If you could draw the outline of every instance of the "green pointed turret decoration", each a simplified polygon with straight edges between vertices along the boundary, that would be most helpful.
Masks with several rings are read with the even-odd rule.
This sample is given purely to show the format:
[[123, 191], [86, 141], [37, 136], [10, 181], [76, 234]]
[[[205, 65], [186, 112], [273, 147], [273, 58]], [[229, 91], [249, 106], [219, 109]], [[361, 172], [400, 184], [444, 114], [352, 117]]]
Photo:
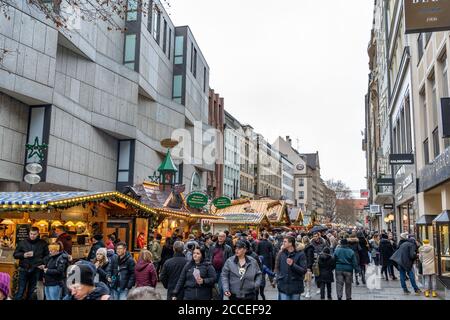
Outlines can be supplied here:
[[175, 165], [173, 161], [170, 153], [170, 149], [169, 149], [164, 160], [161, 164], [158, 169], [159, 174], [160, 172], [160, 176], [161, 184], [164, 185], [171, 185], [171, 186], [175, 185], [175, 177], [178, 170]]

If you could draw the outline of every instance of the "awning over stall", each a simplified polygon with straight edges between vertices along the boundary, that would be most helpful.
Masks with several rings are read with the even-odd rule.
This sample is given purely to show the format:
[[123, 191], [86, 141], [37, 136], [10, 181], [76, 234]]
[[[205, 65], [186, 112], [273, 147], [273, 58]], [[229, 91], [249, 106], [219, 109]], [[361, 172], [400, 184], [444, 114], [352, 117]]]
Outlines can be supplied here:
[[0, 212], [10, 211], [23, 212], [39, 211], [57, 209], [66, 209], [88, 203], [103, 203], [108, 202], [119, 206], [123, 203], [132, 208], [143, 211], [149, 214], [158, 214], [181, 217], [186, 215], [179, 213], [160, 212], [141, 202], [119, 192], [0, 192]]
[[265, 223], [268, 225], [271, 223], [264, 213], [222, 213], [218, 215], [224, 220], [211, 220], [205, 219], [207, 220], [203, 220], [208, 223], [219, 224], [225, 224], [230, 225], [234, 224], [243, 225], [259, 225]]

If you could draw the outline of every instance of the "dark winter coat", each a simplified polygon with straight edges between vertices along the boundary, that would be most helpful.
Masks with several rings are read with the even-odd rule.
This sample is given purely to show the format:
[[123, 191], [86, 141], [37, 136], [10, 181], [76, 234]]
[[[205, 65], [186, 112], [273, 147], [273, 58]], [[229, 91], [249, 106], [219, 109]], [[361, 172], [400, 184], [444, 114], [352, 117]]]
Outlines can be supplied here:
[[[225, 242], [222, 246], [217, 242], [212, 245], [211, 246], [209, 251], [210, 259], [211, 263], [213, 263], [214, 257], [215, 252], [217, 248], [222, 247], [223, 249], [223, 260], [224, 264], [233, 254], [232, 249], [229, 245], [228, 246]], [[216, 269], [216, 272], [220, 272], [222, 270], [220, 269]]]
[[105, 264], [97, 268], [97, 273], [99, 277], [99, 279], [98, 280], [109, 286], [109, 283], [108, 278], [112, 276], [112, 264], [109, 259], [107, 260]]
[[[84, 300], [101, 300], [103, 296], [108, 295], [110, 294], [110, 290], [103, 282], [99, 282], [95, 284], [95, 288], [93, 292], [86, 296]], [[69, 294], [62, 300], [77, 300], [70, 294]], [[112, 300], [110, 296], [108, 300]]]
[[112, 249], [108, 249], [107, 251], [107, 255], [109, 262], [108, 267], [110, 274], [109, 274], [111, 278], [112, 282], [111, 281], [110, 286], [111, 288], [115, 287], [116, 282], [118, 277], [118, 255]]
[[359, 262], [360, 266], [367, 265], [370, 263], [369, 254], [369, 246], [367, 241], [366, 238], [360, 237], [362, 238], [358, 238], [359, 240], [359, 244], [360, 248], [359, 253]]
[[416, 251], [417, 247], [414, 240], [410, 239], [409, 241], [406, 241], [402, 243], [398, 249], [394, 253], [390, 259], [395, 262], [398, 266], [403, 268], [404, 269], [408, 272], [412, 269], [413, 265], [414, 262], [417, 257]]
[[[45, 241], [38, 238], [32, 241], [29, 237], [28, 239], [21, 241], [17, 246], [13, 254], [14, 258], [19, 260], [19, 268], [28, 272], [32, 272], [39, 266], [45, 264], [43, 259], [49, 255], [48, 245]], [[24, 254], [29, 251], [33, 251], [33, 256], [28, 258], [24, 258]]]
[[314, 256], [314, 251], [315, 253], [314, 247], [310, 244], [308, 244], [303, 251], [306, 257], [307, 261], [307, 269], [313, 270], [312, 269], [315, 259]]
[[[277, 275], [277, 282], [278, 290], [283, 293], [290, 295], [295, 294], [300, 294], [304, 292], [304, 277], [307, 271], [307, 261], [305, 254], [301, 252], [294, 251], [290, 253], [286, 250], [283, 250], [280, 254], [278, 259], [279, 271]], [[294, 259], [294, 263], [290, 267], [287, 263], [288, 258]]]
[[92, 245], [88, 255], [87, 260], [92, 262], [96, 257], [97, 250], [100, 248], [104, 248], [106, 247], [103, 241], [104, 240], [99, 240], [101, 241], [98, 241], [94, 244]]
[[[183, 300], [212, 300], [212, 289], [214, 286], [216, 279], [216, 273], [213, 266], [208, 262], [204, 261], [197, 265], [192, 261], [186, 264], [181, 272], [180, 277], [178, 281], [174, 291], [172, 293], [173, 296], [177, 296], [179, 292], [184, 291]], [[200, 286], [197, 282], [193, 274], [195, 268], [199, 269], [200, 275], [204, 282]]]
[[135, 266], [135, 262], [133, 258], [129, 252], [126, 252], [125, 257], [118, 257], [118, 277], [116, 283], [116, 288], [121, 290], [130, 289], [134, 286], [135, 282], [135, 272], [134, 274]]
[[66, 271], [69, 263], [68, 258], [68, 254], [64, 252], [61, 252], [55, 255], [46, 257], [46, 266], [47, 270], [44, 274], [44, 286], [64, 286], [64, 280], [66, 275]]
[[147, 286], [155, 288], [157, 284], [157, 275], [156, 270], [152, 262], [146, 262], [140, 259], [136, 265], [135, 269], [136, 287], [142, 287]]
[[387, 239], [381, 239], [380, 242], [379, 246], [380, 258], [380, 262], [383, 267], [390, 265], [390, 259], [393, 254], [395, 250], [394, 247], [391, 242]]
[[335, 249], [334, 255], [336, 266], [336, 271], [349, 272], [353, 272], [354, 269], [358, 273], [360, 270], [360, 268], [356, 257], [357, 255], [351, 247], [347, 245], [340, 245]]
[[320, 274], [318, 278], [318, 281], [326, 283], [330, 283], [334, 282], [334, 278], [333, 271], [336, 267], [336, 262], [334, 257], [328, 254], [322, 253], [319, 257], [318, 262]]
[[311, 244], [314, 248], [316, 254], [318, 255], [322, 253], [323, 249], [326, 249], [324, 248], [328, 247], [327, 241], [321, 237], [319, 237], [317, 243], [315, 240], [311, 240]]
[[266, 239], [262, 239], [258, 244], [256, 250], [257, 255], [263, 257], [263, 264], [267, 266], [269, 269], [273, 270], [274, 262], [274, 247], [272, 243]]
[[66, 233], [61, 233], [57, 238], [56, 242], [61, 242], [63, 245], [63, 249], [67, 254], [72, 255], [72, 237]]
[[[182, 271], [184, 267], [188, 262], [185, 257], [182, 253], [176, 253], [173, 258], [171, 258], [165, 262], [161, 270], [160, 279], [165, 289], [167, 289], [167, 293], [169, 298], [173, 297], [173, 292], [175, 289], [179, 279]], [[177, 297], [178, 301], [183, 299], [183, 292], [179, 290]]]

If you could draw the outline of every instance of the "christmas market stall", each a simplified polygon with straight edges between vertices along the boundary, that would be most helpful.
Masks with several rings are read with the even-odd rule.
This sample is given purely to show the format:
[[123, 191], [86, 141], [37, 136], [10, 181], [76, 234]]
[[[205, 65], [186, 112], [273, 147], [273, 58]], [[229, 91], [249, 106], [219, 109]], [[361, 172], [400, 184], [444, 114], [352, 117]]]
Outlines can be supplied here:
[[288, 209], [289, 211], [289, 216], [291, 223], [290, 228], [296, 230], [304, 230], [305, 228], [305, 226], [303, 224], [303, 213], [300, 207], [292, 207]]
[[267, 230], [271, 228], [270, 222], [265, 213], [258, 212], [248, 213], [240, 213], [224, 212], [217, 215], [224, 220], [207, 220], [209, 219], [202, 220], [202, 230], [209, 230], [210, 233], [215, 234], [227, 230], [232, 234], [239, 232], [250, 231], [248, 230], [255, 231], [259, 236], [261, 230]]
[[34, 226], [39, 228], [41, 238], [45, 240], [50, 244], [56, 241], [55, 227], [64, 226], [66, 231], [72, 238], [72, 254], [73, 259], [85, 258], [90, 250], [90, 239], [95, 235], [102, 235], [105, 242], [108, 234], [115, 233], [118, 239], [127, 243], [131, 252], [138, 249], [135, 243], [137, 234], [141, 232], [148, 233], [148, 228], [152, 228], [153, 224], [148, 225], [150, 221], [156, 222], [160, 215], [169, 216], [169, 213], [159, 213], [147, 206], [132, 198], [118, 192], [0, 192], [0, 272], [6, 272], [13, 274], [15, 267], [15, 261], [13, 257], [14, 250], [19, 241], [27, 239], [30, 228]]

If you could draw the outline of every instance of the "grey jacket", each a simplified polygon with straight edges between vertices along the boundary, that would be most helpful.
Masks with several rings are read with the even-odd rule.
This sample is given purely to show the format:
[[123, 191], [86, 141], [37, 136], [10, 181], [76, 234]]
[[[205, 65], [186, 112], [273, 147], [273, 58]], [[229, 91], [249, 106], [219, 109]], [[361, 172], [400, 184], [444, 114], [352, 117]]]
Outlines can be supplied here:
[[221, 277], [224, 292], [229, 291], [238, 298], [242, 298], [256, 293], [261, 284], [262, 278], [262, 273], [256, 260], [246, 255], [246, 262], [244, 266], [246, 271], [243, 277], [240, 276], [239, 271], [239, 264], [237, 256], [234, 255], [226, 261], [222, 270]]

